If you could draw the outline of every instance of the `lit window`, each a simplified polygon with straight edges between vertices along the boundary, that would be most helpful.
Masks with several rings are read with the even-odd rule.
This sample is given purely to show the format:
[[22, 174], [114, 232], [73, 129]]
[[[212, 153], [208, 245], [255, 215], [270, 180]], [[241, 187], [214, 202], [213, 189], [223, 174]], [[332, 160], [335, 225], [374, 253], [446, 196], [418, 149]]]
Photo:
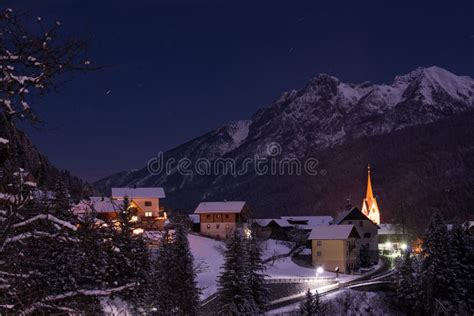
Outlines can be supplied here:
[[218, 213], [216, 216], [217, 219], [220, 219], [220, 215]]
[[207, 224], [207, 229], [210, 229], [211, 227], [211, 225], [209, 224]]
[[152, 201], [145, 201], [145, 203], [144, 203], [146, 207], [151, 207], [152, 205]]
[[153, 212], [145, 212], [145, 217], [152, 217], [153, 216]]
[[319, 257], [323, 255], [322, 254], [319, 250], [317, 253], [318, 258]]
[[322, 241], [321, 240], [317, 240], [317, 246], [321, 246], [322, 245]]
[[230, 225], [229, 224], [225, 224], [225, 228], [228, 229], [230, 228]]

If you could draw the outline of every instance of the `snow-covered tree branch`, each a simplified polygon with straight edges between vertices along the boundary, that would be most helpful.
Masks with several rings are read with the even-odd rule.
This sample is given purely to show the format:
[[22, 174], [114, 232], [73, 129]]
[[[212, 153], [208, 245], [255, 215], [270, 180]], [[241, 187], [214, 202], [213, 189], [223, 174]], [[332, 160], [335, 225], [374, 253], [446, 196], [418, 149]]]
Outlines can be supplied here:
[[44, 22], [40, 16], [36, 20], [37, 27], [32, 29], [26, 26], [32, 21], [24, 14], [18, 14], [11, 9], [6, 9], [0, 16], [0, 108], [10, 117], [16, 116], [34, 118], [30, 108], [30, 104], [35, 96], [42, 95], [56, 87], [62, 75], [75, 71], [82, 71], [94, 69], [87, 57], [87, 45], [85, 41], [71, 38], [62, 38], [61, 33], [61, 21]]

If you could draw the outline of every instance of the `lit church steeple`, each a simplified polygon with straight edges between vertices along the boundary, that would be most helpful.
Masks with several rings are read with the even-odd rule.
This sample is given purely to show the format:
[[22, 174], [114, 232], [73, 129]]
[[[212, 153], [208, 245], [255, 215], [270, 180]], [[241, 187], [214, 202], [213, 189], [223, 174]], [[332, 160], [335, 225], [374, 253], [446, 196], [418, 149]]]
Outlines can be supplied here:
[[364, 214], [376, 224], [380, 224], [380, 213], [376, 199], [374, 196], [372, 187], [371, 178], [371, 172], [370, 165], [368, 165], [368, 179], [366, 196], [363, 201], [362, 209], [362, 213]]

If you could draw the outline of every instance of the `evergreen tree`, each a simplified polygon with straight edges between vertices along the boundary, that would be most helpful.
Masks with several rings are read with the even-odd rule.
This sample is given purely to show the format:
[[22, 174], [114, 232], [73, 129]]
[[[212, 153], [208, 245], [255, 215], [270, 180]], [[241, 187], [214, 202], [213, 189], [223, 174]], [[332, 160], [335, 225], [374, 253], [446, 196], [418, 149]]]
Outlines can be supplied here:
[[120, 256], [115, 256], [118, 269], [116, 277], [127, 279], [137, 284], [134, 288], [129, 291], [124, 292], [122, 295], [125, 299], [138, 306], [143, 304], [142, 300], [144, 295], [148, 274], [150, 267], [150, 255], [148, 249], [148, 244], [141, 234], [134, 234], [134, 224], [131, 218], [137, 213], [130, 203], [128, 197], [125, 196], [122, 204], [118, 212], [117, 220], [112, 227], [116, 227], [118, 223], [119, 229], [115, 230], [112, 238], [113, 246], [119, 250]]
[[172, 246], [174, 266], [169, 276], [172, 278], [177, 290], [171, 291], [176, 295], [173, 300], [176, 304], [177, 315], [197, 315], [199, 308], [199, 297], [200, 291], [198, 288], [196, 280], [196, 273], [193, 261], [193, 257], [191, 253], [187, 236], [187, 230], [183, 223], [176, 226], [175, 238]]
[[225, 261], [223, 267], [224, 271], [220, 274], [218, 282], [219, 286], [218, 292], [219, 296], [219, 312], [225, 314], [258, 314], [258, 309], [252, 296], [252, 292], [249, 287], [248, 276], [248, 261], [247, 256], [242, 238], [237, 231], [231, 237], [227, 239], [226, 244]]
[[474, 255], [472, 243], [466, 229], [462, 225], [454, 224], [450, 232], [450, 243], [449, 247], [450, 253], [450, 262], [455, 275], [455, 290], [454, 295], [455, 301], [454, 303], [457, 307], [458, 312], [461, 314], [472, 315], [474, 312], [474, 281], [472, 276], [474, 275]]
[[455, 279], [455, 272], [450, 264], [451, 260], [449, 246], [449, 236], [447, 226], [440, 215], [437, 211], [433, 216], [423, 238], [422, 254], [423, 258], [421, 279], [424, 290], [424, 298], [425, 308], [428, 313], [433, 313], [436, 305], [442, 304], [443, 308], [452, 312], [453, 308]]
[[396, 280], [397, 280], [396, 291], [397, 296], [405, 308], [412, 312], [417, 313], [421, 312], [423, 308], [422, 304], [423, 298], [423, 290], [420, 285], [420, 271], [418, 262], [413, 260], [415, 258], [408, 252], [406, 252], [400, 265], [397, 269]]
[[54, 193], [52, 198], [50, 207], [51, 213], [65, 218], [71, 219], [75, 217], [71, 209], [71, 202], [68, 189], [60, 177], [55, 184]]
[[300, 315], [309, 316], [314, 316], [325, 315], [325, 306], [322, 304], [320, 296], [318, 292], [317, 292], [313, 295], [310, 290], [309, 287], [306, 293], [305, 300], [300, 304], [299, 313]]
[[260, 312], [262, 313], [264, 312], [269, 299], [269, 291], [264, 282], [266, 275], [265, 273], [266, 269], [262, 259], [262, 251], [260, 243], [255, 234], [252, 234], [250, 238], [247, 239], [248, 274], [248, 285], [250, 289], [253, 299]]
[[154, 315], [173, 315], [176, 311], [176, 305], [173, 300], [176, 292], [179, 293], [179, 289], [174, 288], [173, 276], [170, 274], [174, 267], [172, 243], [172, 235], [167, 229], [163, 234], [160, 243], [160, 245], [152, 265], [153, 269], [149, 279], [147, 297], [147, 304]]

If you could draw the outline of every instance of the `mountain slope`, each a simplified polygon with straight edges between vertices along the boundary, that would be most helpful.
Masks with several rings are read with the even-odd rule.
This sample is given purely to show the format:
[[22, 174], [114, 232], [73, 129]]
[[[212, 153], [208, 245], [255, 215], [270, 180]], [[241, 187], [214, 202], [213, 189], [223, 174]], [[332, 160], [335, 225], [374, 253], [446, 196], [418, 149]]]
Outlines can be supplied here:
[[[192, 209], [200, 199], [247, 199], [255, 208], [260, 216], [274, 216], [285, 213], [294, 214], [298, 213], [335, 214], [345, 203], [348, 196], [356, 206], [362, 199], [365, 177], [365, 167], [368, 162], [374, 163], [375, 190], [382, 192], [395, 192], [401, 183], [412, 190], [419, 188], [420, 192], [409, 198], [416, 207], [431, 194], [438, 194], [435, 187], [418, 173], [418, 162], [422, 165], [437, 163], [441, 156], [460, 161], [462, 172], [445, 190], [455, 189], [459, 186], [472, 188], [472, 183], [466, 180], [468, 175], [472, 173], [470, 142], [472, 119], [474, 80], [469, 77], [457, 76], [439, 67], [417, 68], [406, 75], [398, 76], [389, 84], [357, 84], [345, 83], [334, 77], [323, 74], [317, 76], [301, 89], [284, 93], [269, 106], [258, 111], [247, 121], [234, 122], [206, 134], [165, 153], [165, 160], [187, 158], [193, 163], [202, 157], [213, 161], [219, 157], [235, 159], [238, 163], [255, 156], [271, 158], [315, 158], [319, 160], [318, 169], [325, 169], [327, 176], [257, 176], [253, 169], [244, 175], [236, 177], [219, 173], [202, 176], [197, 175], [181, 176], [175, 167], [167, 174], [151, 175], [147, 168], [134, 172], [122, 172], [98, 181], [95, 186], [106, 193], [111, 186], [148, 185], [164, 186], [168, 193], [167, 203], [170, 207]], [[402, 199], [401, 195], [393, 193], [389, 196], [381, 196], [382, 213], [386, 202], [385, 220], [395, 214], [393, 196]], [[392, 168], [396, 161], [405, 167], [410, 177], [401, 174]], [[376, 160], [384, 152], [392, 152], [393, 159]], [[443, 170], [436, 170], [434, 177], [440, 181], [444, 179]], [[451, 122], [468, 120], [464, 129]], [[450, 146], [459, 138], [466, 139], [465, 143]], [[276, 152], [268, 151], [268, 145], [276, 143]], [[423, 208], [429, 208], [436, 203], [423, 202]], [[418, 157], [418, 147], [427, 149]], [[338, 161], [339, 156], [347, 157], [345, 161]], [[387, 142], [397, 146], [387, 148]], [[394, 181], [385, 181], [386, 177]]]
[[10, 157], [13, 155], [21, 167], [31, 173], [37, 181], [41, 188], [50, 190], [54, 189], [56, 183], [59, 178], [63, 180], [73, 198], [78, 199], [94, 190], [90, 185], [84, 182], [79, 178], [71, 175], [69, 171], [57, 169], [33, 144], [26, 134], [7, 120], [3, 114], [0, 114], [0, 137], [7, 139], [9, 142], [7, 146]]

